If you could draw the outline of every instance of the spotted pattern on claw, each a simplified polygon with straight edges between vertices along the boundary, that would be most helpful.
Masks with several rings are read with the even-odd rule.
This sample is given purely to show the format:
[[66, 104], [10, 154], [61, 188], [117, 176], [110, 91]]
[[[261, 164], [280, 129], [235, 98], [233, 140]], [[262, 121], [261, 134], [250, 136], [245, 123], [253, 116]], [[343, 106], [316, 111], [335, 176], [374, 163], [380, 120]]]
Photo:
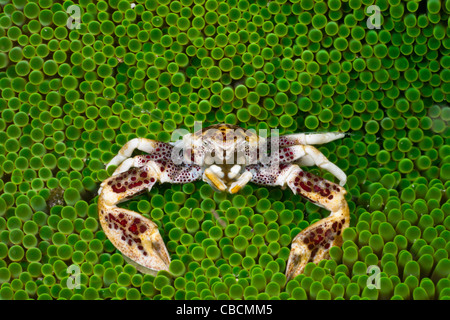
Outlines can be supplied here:
[[142, 186], [144, 184], [148, 184], [151, 182], [155, 182], [154, 178], [147, 179], [148, 175], [148, 171], [145, 167], [141, 169], [133, 168], [126, 172], [124, 172], [113, 177], [111, 179], [108, 183], [111, 187], [112, 191], [118, 194], [126, 192], [127, 190], [131, 190], [138, 187]]
[[332, 185], [324, 180], [323, 178], [315, 176], [314, 177], [309, 173], [305, 174], [302, 170], [294, 180], [293, 184], [296, 187], [300, 186], [304, 191], [309, 192], [313, 191], [319, 194], [323, 197], [325, 197], [332, 201], [333, 195], [330, 193], [334, 190], [338, 192], [335, 184]]
[[116, 230], [121, 231], [121, 240], [128, 244], [129, 246], [136, 245], [137, 247], [142, 253], [145, 257], [147, 254], [142, 246], [142, 242], [139, 235], [145, 233], [148, 229], [146, 225], [139, 218], [135, 218], [131, 221], [122, 213], [116, 216], [110, 213], [104, 217], [108, 224], [108, 228], [112, 230]]
[[348, 227], [349, 217], [348, 205], [344, 197], [346, 191], [335, 184], [322, 178], [300, 169], [297, 165], [289, 164], [281, 164], [278, 166], [271, 165], [267, 166], [260, 165], [246, 167], [246, 169], [253, 173], [252, 182], [265, 185], [288, 185], [294, 193], [306, 198], [307, 200], [332, 212], [332, 215], [319, 221], [303, 230], [293, 241], [291, 252], [286, 269], [286, 276], [289, 278], [303, 272], [305, 265], [309, 262], [317, 263], [323, 259], [329, 258], [329, 250], [332, 246], [341, 245], [342, 241], [341, 233], [344, 228]]
[[322, 246], [325, 250], [330, 248], [330, 243], [334, 240], [336, 236], [340, 236], [343, 226], [345, 222], [345, 218], [338, 221], [334, 221], [330, 228], [325, 231], [322, 227], [318, 227], [315, 229], [311, 230], [304, 235], [303, 243], [308, 246], [308, 249], [312, 250], [318, 246]]

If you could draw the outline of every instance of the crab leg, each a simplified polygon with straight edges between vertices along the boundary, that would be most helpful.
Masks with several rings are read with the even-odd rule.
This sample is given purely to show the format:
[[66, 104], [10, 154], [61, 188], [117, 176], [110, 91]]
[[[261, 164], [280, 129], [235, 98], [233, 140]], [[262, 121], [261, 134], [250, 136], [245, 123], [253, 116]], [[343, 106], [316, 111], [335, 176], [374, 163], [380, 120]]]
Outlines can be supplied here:
[[286, 135], [279, 137], [279, 145], [282, 146], [305, 145], [311, 145], [324, 144], [344, 137], [346, 133], [336, 132], [327, 132], [323, 133], [301, 133]]
[[112, 165], [118, 165], [128, 158], [130, 158], [134, 150], [137, 149], [145, 152], [150, 154], [155, 153], [163, 154], [166, 158], [170, 158], [170, 153], [173, 147], [171, 145], [161, 142], [143, 138], [134, 138], [126, 143], [119, 151], [117, 155], [108, 163], [107, 168]]
[[284, 186], [289, 186], [294, 194], [299, 194], [314, 203], [332, 212], [328, 217], [316, 222], [300, 232], [293, 240], [290, 254], [286, 269], [286, 275], [288, 279], [294, 277], [303, 272], [307, 263], [311, 262], [316, 263], [329, 257], [329, 249], [333, 246], [340, 246], [342, 243], [342, 230], [349, 226], [350, 218], [348, 205], [345, 199], [346, 190], [338, 185], [309, 173], [303, 171], [297, 165], [291, 164], [283, 164], [279, 166], [251, 166], [247, 168], [253, 175], [252, 182], [263, 185]]
[[293, 145], [295, 146], [285, 147], [280, 149], [279, 153], [274, 153], [274, 158], [281, 163], [288, 163], [293, 162], [297, 160], [299, 165], [308, 166], [315, 165], [330, 172], [340, 180], [340, 184], [341, 186], [345, 185], [347, 177], [345, 173], [341, 169], [331, 162], [316, 148], [312, 146], [306, 145]]
[[[177, 166], [172, 163], [161, 160], [147, 160], [146, 156], [138, 156], [132, 159], [133, 163], [140, 166], [131, 168], [109, 178], [102, 183], [102, 188], [98, 200], [99, 216], [102, 227], [106, 235], [115, 247], [130, 259], [147, 268], [154, 270], [168, 270], [170, 259], [168, 252], [156, 224], [147, 218], [135, 212], [118, 207], [117, 204], [126, 200], [140, 193], [151, 189], [156, 182], [188, 183], [197, 179], [201, 176], [201, 169], [193, 166]], [[132, 162], [128, 162], [123, 168], [128, 167]]]
[[312, 146], [306, 145], [308, 146], [303, 146], [305, 152], [305, 156], [301, 157], [297, 163], [301, 166], [308, 166], [315, 165], [321, 168], [326, 170], [332, 174], [339, 179], [341, 187], [345, 185], [347, 178], [346, 174], [338, 167], [327, 159], [318, 149]]

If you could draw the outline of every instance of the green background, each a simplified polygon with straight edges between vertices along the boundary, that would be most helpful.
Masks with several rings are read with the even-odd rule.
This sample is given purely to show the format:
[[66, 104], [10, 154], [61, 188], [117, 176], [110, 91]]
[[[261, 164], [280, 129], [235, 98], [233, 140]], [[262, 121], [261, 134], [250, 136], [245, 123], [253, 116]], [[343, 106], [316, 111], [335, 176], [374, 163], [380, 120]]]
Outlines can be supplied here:
[[[353, 0], [348, 1], [278, 0], [179, 0], [136, 0], [132, 9], [130, 1], [51, 1], [0, 0], [0, 299], [426, 299], [450, 299], [450, 226], [449, 65], [449, 1]], [[158, 185], [150, 192], [130, 200], [125, 206], [157, 222], [172, 259], [169, 271], [151, 275], [139, 273], [111, 244], [99, 225], [96, 201], [99, 184], [112, 173], [104, 167], [127, 141], [138, 136], [167, 142], [176, 128], [192, 129], [196, 120], [205, 126], [223, 122], [254, 129], [280, 129], [280, 133], [346, 131], [346, 137], [318, 148], [348, 175], [347, 198], [351, 213], [351, 226], [343, 232], [344, 244], [330, 249], [331, 259], [307, 265], [305, 273], [287, 282], [284, 273], [292, 239], [300, 230], [330, 214], [284, 189], [248, 185], [236, 195], [215, 192], [202, 181], [183, 185]], [[80, 266], [80, 288], [68, 289], [68, 266]], [[366, 11], [371, 4], [380, 7], [380, 29], [368, 29], [367, 22], [374, 13]], [[368, 289], [368, 266], [378, 266], [379, 289]], [[65, 12], [72, 3], [80, 7], [80, 25], [74, 12]], [[332, 174], [308, 167], [313, 172], [334, 182]], [[67, 28], [68, 20], [75, 22], [74, 29]]]

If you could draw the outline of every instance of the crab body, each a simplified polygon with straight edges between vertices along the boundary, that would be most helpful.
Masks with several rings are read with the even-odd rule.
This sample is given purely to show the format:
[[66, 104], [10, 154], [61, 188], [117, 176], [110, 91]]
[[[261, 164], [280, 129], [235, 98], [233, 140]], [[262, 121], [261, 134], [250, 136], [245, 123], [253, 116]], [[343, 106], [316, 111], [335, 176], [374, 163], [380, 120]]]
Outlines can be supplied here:
[[[111, 177], [103, 182], [99, 191], [99, 216], [104, 231], [113, 244], [125, 255], [140, 265], [153, 270], [168, 270], [170, 258], [156, 225], [150, 220], [132, 211], [117, 207], [117, 204], [152, 188], [155, 183], [187, 183], [202, 179], [218, 191], [236, 193], [249, 182], [267, 186], [289, 187], [294, 194], [298, 194], [331, 212], [330, 216], [319, 221], [300, 232], [293, 240], [290, 256], [286, 269], [288, 279], [302, 272], [308, 262], [317, 262], [328, 257], [330, 247], [341, 244], [341, 233], [349, 224], [349, 211], [345, 196], [346, 192], [343, 187], [346, 181], [346, 174], [332, 163], [312, 145], [326, 143], [345, 136], [341, 133], [292, 134], [269, 139], [235, 126], [224, 124], [218, 124], [184, 136], [181, 140], [170, 144], [142, 138], [133, 139], [126, 143], [108, 165], [118, 166]], [[336, 184], [304, 171], [299, 167], [315, 165], [330, 172], [339, 179], [340, 183]], [[145, 155], [131, 156], [135, 149], [145, 151]]]

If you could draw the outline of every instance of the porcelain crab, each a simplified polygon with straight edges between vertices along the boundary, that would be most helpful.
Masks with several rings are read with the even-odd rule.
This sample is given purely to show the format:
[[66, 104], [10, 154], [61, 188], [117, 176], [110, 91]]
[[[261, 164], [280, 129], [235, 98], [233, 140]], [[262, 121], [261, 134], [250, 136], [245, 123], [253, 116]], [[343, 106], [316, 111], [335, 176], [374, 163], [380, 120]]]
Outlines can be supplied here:
[[[269, 139], [234, 125], [218, 124], [184, 135], [179, 141], [167, 143], [141, 138], [132, 139], [125, 144], [107, 166], [117, 166], [112, 176], [102, 182], [99, 192], [98, 207], [101, 224], [107, 236], [115, 247], [126, 256], [143, 267], [154, 270], [169, 270], [170, 257], [156, 224], [149, 219], [135, 212], [126, 209], [118, 208], [117, 204], [149, 190], [157, 183], [172, 183], [183, 184], [202, 179], [219, 192], [236, 193], [249, 182], [265, 186], [289, 187], [293, 193], [299, 195], [331, 212], [329, 216], [305, 228], [292, 241], [291, 250], [286, 269], [286, 275], [288, 279], [302, 273], [308, 261], [316, 263], [329, 257], [329, 251], [332, 246], [340, 246], [342, 242], [342, 230], [348, 227], [350, 222], [349, 209], [345, 196], [346, 174], [326, 158], [314, 145], [327, 143], [344, 137], [344, 133], [335, 132], [321, 133], [303, 133], [291, 134]], [[339, 185], [302, 170], [300, 166], [314, 166], [330, 171], [339, 181]], [[131, 157], [136, 148], [146, 154]]]

